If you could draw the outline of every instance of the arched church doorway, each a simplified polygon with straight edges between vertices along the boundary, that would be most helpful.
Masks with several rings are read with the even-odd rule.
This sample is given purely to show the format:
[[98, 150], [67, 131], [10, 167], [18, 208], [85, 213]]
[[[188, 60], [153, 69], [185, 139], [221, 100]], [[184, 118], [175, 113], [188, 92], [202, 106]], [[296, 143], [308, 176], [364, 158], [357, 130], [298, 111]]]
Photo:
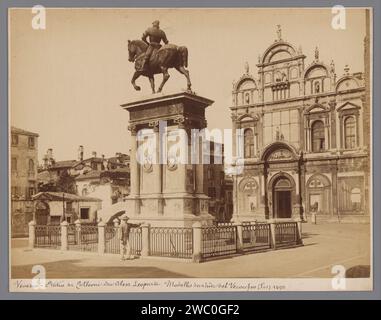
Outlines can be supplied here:
[[273, 187], [273, 218], [291, 218], [292, 214], [292, 185], [289, 179], [283, 176], [274, 181]]

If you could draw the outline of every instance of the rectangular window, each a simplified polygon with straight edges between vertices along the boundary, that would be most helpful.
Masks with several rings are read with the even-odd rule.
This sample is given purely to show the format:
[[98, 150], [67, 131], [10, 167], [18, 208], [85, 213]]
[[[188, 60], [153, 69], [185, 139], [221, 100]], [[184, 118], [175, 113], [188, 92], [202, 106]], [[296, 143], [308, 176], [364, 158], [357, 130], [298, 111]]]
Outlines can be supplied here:
[[80, 208], [80, 219], [85, 219], [85, 220], [89, 219], [89, 208]]
[[53, 225], [59, 225], [61, 221], [61, 217], [59, 216], [51, 216], [50, 219], [50, 224]]
[[12, 146], [14, 146], [18, 145], [18, 135], [16, 134], [12, 134], [11, 136], [11, 140]]
[[29, 148], [34, 148], [35, 146], [35, 141], [34, 137], [29, 137], [28, 140], [28, 144]]

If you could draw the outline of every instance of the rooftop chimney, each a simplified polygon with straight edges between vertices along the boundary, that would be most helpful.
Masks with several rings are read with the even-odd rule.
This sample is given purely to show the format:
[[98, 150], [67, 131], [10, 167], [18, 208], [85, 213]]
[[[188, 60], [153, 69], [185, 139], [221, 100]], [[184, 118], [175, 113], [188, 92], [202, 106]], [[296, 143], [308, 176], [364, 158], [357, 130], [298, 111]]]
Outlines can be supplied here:
[[81, 144], [78, 149], [78, 160], [81, 161], [83, 160], [84, 150], [84, 148]]
[[92, 152], [92, 157], [97, 157], [97, 152], [95, 151]]

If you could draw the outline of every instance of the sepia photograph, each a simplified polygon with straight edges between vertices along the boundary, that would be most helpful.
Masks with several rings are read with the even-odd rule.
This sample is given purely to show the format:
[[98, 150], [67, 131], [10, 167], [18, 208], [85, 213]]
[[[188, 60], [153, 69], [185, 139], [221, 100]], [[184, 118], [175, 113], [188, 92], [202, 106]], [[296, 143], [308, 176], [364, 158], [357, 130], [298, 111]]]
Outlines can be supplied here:
[[369, 291], [373, 290], [372, 235], [372, 38], [373, 12], [371, 7], [268, 8], [53, 8], [37, 5], [29, 8], [8, 8], [9, 162], [9, 288], [10, 292], [218, 292]]

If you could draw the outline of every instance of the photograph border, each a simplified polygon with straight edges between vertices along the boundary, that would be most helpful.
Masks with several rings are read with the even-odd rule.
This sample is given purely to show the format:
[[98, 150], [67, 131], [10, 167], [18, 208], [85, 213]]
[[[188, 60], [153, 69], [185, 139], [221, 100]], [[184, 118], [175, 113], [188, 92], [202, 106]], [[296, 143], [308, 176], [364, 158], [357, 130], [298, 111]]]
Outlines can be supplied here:
[[[175, 300], [195, 299], [199, 300], [226, 299], [238, 300], [295, 299], [381, 299], [381, 269], [380, 244], [381, 218], [379, 214], [374, 214], [380, 211], [381, 206], [380, 197], [373, 197], [372, 227], [373, 243], [372, 257], [373, 291], [369, 292], [350, 292], [346, 291], [328, 292], [238, 292], [164, 293], [81, 293], [80, 295], [71, 293], [9, 293], [9, 224], [8, 169], [9, 163], [8, 156], [9, 152], [8, 145], [8, 121], [9, 117], [8, 104], [9, 100], [8, 75], [8, 8], [24, 7], [32, 7], [37, 4], [47, 7], [61, 7], [84, 8], [88, 7], [107, 8], [233, 8], [257, 7], [268, 8], [274, 7], [281, 8], [293, 7], [297, 8], [330, 7], [336, 5], [341, 5], [349, 7], [373, 7], [372, 47], [373, 51], [372, 73], [373, 77], [372, 88], [381, 88], [380, 78], [376, 76], [381, 74], [380, 65], [380, 33], [381, 3], [376, 0], [371, 1], [349, 0], [338, 3], [331, 1], [284, 1], [280, 4], [276, 1], [271, 0], [263, 1], [235, 1], [233, 4], [226, 0], [212, 1], [188, 1], [184, 0], [178, 1], [165, 0], [155, 1], [123, 1], [113, 0], [109, 1], [61, 0], [52, 1], [44, 0], [39, 1], [17, 0], [2, 0], [1, 5], [1, 27], [0, 38], [1, 61], [0, 114], [0, 176], [1, 180], [0, 189], [0, 206], [2, 213], [0, 223], [0, 299], [119, 299], [140, 300], [145, 299], [156, 300], [160, 299]], [[379, 164], [381, 160], [381, 145], [373, 142], [381, 140], [381, 128], [377, 124], [381, 123], [381, 110], [374, 107], [381, 104], [380, 90], [372, 90], [372, 183], [372, 193], [376, 194], [380, 191], [381, 177]]]

